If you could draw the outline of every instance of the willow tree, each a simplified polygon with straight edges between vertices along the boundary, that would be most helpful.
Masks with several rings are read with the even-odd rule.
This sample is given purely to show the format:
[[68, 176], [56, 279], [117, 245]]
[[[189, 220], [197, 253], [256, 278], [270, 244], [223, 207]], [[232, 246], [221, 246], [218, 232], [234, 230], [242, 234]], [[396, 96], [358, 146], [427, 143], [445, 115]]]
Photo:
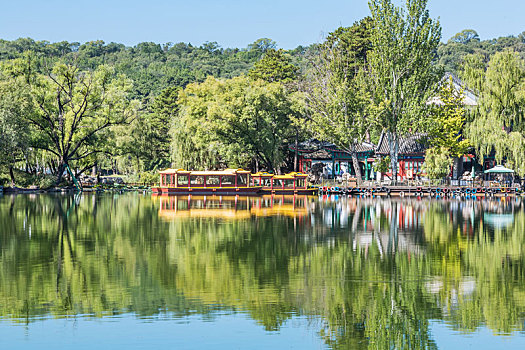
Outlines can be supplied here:
[[11, 62], [5, 70], [15, 79], [23, 77], [29, 92], [28, 98], [33, 107], [33, 112], [25, 115], [27, 122], [34, 127], [36, 138], [33, 142], [32, 146], [54, 155], [55, 160], [52, 169], [57, 178], [57, 183], [61, 182], [66, 166], [71, 162], [83, 160], [104, 150], [105, 132], [112, 126], [125, 123], [133, 118], [136, 110], [137, 105], [126, 97], [132, 86], [132, 82], [121, 75], [116, 75], [113, 68], [101, 64], [95, 71], [82, 71], [77, 66], [60, 63], [55, 64], [47, 74], [31, 72], [27, 74], [27, 63], [20, 60]]
[[432, 63], [436, 56], [437, 49], [441, 38], [441, 29], [439, 21], [431, 19], [429, 13], [426, 8], [427, 0], [407, 0], [405, 9], [394, 6], [391, 0], [370, 0], [369, 4], [373, 22], [373, 29], [371, 37], [372, 49], [368, 56], [367, 81], [372, 92], [372, 104], [382, 132], [386, 133], [389, 147], [393, 179], [397, 180], [397, 168], [400, 138], [405, 135], [417, 131], [426, 124], [421, 122], [428, 116], [426, 103], [435, 91], [436, 84], [439, 80], [440, 74], [434, 67]]
[[179, 114], [174, 118], [171, 130], [172, 140], [172, 160], [178, 166], [189, 168], [218, 168], [226, 166], [246, 166], [253, 165], [256, 169], [261, 167], [278, 173], [284, 160], [284, 150], [291, 132], [292, 101], [285, 87], [279, 83], [270, 83], [260, 80], [254, 80], [242, 76], [226, 80], [220, 80], [210, 77], [202, 83], [189, 84], [178, 96]]
[[367, 103], [369, 98], [358, 78], [366, 62], [368, 52], [370, 48], [370, 19], [366, 18], [348, 28], [340, 28], [329, 35], [324, 43], [320, 46], [318, 54], [312, 59], [311, 68], [307, 74], [307, 82], [304, 86], [305, 97], [309, 111], [307, 119], [309, 128], [318, 138], [332, 142], [351, 155], [354, 170], [359, 184], [363, 181], [357, 155], [357, 149], [367, 136], [374, 124], [368, 116]]
[[482, 160], [493, 152], [498, 163], [506, 160], [509, 166], [513, 166], [518, 174], [525, 176], [525, 62], [516, 53], [509, 51], [495, 53], [490, 60], [486, 69], [481, 56], [468, 56], [463, 67], [463, 78], [470, 86], [477, 90], [479, 97], [477, 108], [473, 110], [472, 120], [467, 127], [467, 133], [476, 150], [477, 154]]
[[11, 182], [11, 186], [15, 186], [15, 177], [13, 169], [16, 163], [27, 159], [30, 134], [29, 126], [23, 117], [32, 112], [32, 107], [28, 100], [28, 91], [24, 87], [24, 83], [17, 79], [11, 80], [1, 76], [0, 77], [0, 167], [8, 169]]

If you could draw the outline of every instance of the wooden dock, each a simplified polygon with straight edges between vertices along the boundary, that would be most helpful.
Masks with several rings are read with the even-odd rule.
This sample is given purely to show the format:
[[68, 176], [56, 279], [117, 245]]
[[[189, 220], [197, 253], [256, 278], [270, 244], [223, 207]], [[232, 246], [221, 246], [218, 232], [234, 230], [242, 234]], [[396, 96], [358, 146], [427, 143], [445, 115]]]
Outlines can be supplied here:
[[339, 187], [335, 186], [327, 187], [319, 187], [319, 194], [341, 194], [367, 196], [388, 196], [411, 197], [432, 197], [439, 198], [462, 197], [466, 198], [475, 197], [498, 197], [523, 195], [523, 191], [519, 188], [511, 187], [469, 187], [447, 186], [381, 186], [360, 187]]

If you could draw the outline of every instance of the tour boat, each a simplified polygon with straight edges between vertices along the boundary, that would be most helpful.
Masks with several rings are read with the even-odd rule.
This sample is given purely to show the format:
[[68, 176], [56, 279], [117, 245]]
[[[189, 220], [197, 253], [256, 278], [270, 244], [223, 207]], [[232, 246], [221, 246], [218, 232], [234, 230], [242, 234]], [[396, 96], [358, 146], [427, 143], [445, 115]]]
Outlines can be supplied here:
[[259, 172], [251, 175], [253, 186], [262, 186], [262, 193], [283, 194], [301, 194], [312, 195], [317, 193], [318, 189], [314, 187], [309, 187], [307, 181], [307, 174], [298, 172], [294, 172], [283, 175], [276, 175], [263, 172]]
[[261, 186], [252, 184], [250, 171], [239, 169], [227, 169], [220, 171], [189, 171], [182, 169], [167, 169], [159, 172], [160, 176], [160, 185], [152, 188], [153, 194], [186, 194], [215, 195], [247, 195], [256, 194], [261, 191]]

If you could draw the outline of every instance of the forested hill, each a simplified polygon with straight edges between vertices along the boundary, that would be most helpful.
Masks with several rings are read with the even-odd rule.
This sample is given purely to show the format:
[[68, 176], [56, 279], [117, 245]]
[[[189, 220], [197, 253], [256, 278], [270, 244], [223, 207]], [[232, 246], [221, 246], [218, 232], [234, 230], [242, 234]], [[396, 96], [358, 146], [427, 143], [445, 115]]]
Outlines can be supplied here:
[[525, 58], [525, 31], [516, 36], [509, 36], [486, 40], [480, 40], [478, 33], [470, 29], [466, 29], [456, 34], [445, 43], [441, 44], [438, 50], [438, 63], [443, 66], [445, 71], [456, 73], [465, 56], [469, 54], [482, 54], [487, 62], [492, 55], [503, 50], [508, 49], [519, 53], [522, 58]]
[[[168, 86], [185, 86], [194, 81], [202, 82], [208, 76], [223, 78], [230, 78], [247, 73], [254, 63], [259, 60], [267, 50], [278, 46], [275, 42], [266, 38], [259, 39], [244, 48], [221, 48], [217, 42], [207, 42], [200, 46], [194, 46], [188, 43], [175, 43], [160, 44], [149, 42], [144, 42], [131, 47], [116, 43], [106, 43], [100, 40], [83, 43], [62, 41], [57, 43], [51, 43], [47, 41], [38, 41], [28, 38], [22, 38], [12, 41], [0, 40], [0, 60], [17, 58], [27, 51], [35, 52], [41, 60], [67, 59], [73, 61], [82, 69], [93, 69], [102, 63], [113, 65], [119, 73], [123, 73], [135, 83], [131, 97], [141, 99], [155, 96]], [[515, 36], [510, 36], [487, 40], [480, 40], [479, 35], [473, 30], [464, 30], [439, 46], [437, 64], [442, 65], [445, 71], [456, 72], [465, 55], [475, 53], [479, 53], [485, 56], [487, 61], [492, 54], [508, 48], [518, 52], [525, 58], [525, 32]], [[306, 47], [300, 46], [288, 52], [296, 65], [302, 66], [306, 63], [305, 54], [310, 50], [315, 49], [316, 43]]]
[[[134, 82], [134, 90], [130, 97], [139, 99], [155, 96], [168, 86], [185, 86], [194, 81], [203, 82], [208, 75], [220, 78], [231, 78], [248, 72], [254, 63], [260, 59], [267, 50], [276, 47], [276, 43], [269, 39], [259, 39], [244, 49], [232, 48], [221, 48], [216, 42], [209, 42], [197, 47], [186, 43], [168, 44], [160, 44], [149, 42], [144, 42], [131, 47], [116, 43], [105, 43], [100, 40], [88, 42], [83, 44], [66, 42], [51, 43], [46, 41], [38, 41], [28, 38], [23, 38], [12, 41], [0, 40], [0, 60], [22, 57], [23, 53], [29, 51], [35, 53], [40, 62], [61, 59], [73, 61], [82, 69], [93, 69], [102, 64], [108, 64], [114, 66], [117, 72], [124, 74]], [[306, 48], [300, 47], [289, 52], [296, 61], [302, 61], [300, 57]]]

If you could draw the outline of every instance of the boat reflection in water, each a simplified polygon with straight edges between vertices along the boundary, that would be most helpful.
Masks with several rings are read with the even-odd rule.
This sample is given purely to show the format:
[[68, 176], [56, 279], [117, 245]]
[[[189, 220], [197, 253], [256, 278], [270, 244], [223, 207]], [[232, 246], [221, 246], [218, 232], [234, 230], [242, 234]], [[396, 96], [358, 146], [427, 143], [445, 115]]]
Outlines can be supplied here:
[[160, 202], [159, 211], [159, 217], [165, 219], [198, 217], [205, 218], [212, 218], [233, 219], [237, 220], [246, 219], [253, 217], [278, 216], [295, 217], [306, 217], [308, 214], [307, 204], [317, 197], [304, 195], [266, 195], [257, 197], [243, 196], [194, 196], [190, 195], [170, 196], [156, 196], [152, 196]]

